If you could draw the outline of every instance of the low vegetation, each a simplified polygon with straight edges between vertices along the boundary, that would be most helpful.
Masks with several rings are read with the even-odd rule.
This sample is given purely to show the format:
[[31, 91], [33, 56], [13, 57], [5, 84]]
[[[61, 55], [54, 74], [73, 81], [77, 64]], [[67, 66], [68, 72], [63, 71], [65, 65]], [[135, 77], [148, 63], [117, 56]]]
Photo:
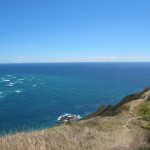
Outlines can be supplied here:
[[138, 111], [139, 115], [141, 115], [144, 120], [149, 121], [150, 121], [150, 102], [148, 101], [145, 102], [139, 106], [139, 110]]

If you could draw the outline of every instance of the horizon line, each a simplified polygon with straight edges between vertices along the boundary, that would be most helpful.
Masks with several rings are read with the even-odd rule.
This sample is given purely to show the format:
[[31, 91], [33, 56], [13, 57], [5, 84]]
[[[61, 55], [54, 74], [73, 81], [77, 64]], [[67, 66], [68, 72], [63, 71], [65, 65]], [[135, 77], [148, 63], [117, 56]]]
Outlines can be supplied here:
[[46, 63], [44, 64], [49, 63], [150, 63], [150, 61], [101, 61], [97, 62], [93, 61], [89, 62], [91, 61], [87, 62], [81, 62], [83, 61], [79, 62], [71, 62], [65, 61], [67, 62], [7, 62], [1, 63], [0, 61], [0, 64], [39, 64], [42, 63], [42, 64]]

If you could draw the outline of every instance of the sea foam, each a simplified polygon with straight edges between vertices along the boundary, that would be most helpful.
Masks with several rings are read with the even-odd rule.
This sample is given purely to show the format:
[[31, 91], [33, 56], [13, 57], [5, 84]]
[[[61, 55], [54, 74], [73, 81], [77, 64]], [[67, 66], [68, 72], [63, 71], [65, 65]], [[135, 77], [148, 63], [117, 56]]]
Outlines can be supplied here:
[[16, 83], [11, 82], [6, 86], [12, 86]]
[[21, 81], [26, 80], [24, 79], [17, 79]]
[[19, 93], [23, 91], [17, 90], [14, 92]]
[[62, 115], [57, 118], [57, 122], [58, 121], [63, 117], [68, 116], [73, 116], [71, 115], [76, 116], [76, 118], [71, 120], [73, 121], [77, 121], [82, 118], [80, 117], [82, 116], [73, 114], [67, 113], [66, 113]]
[[12, 87], [13, 85], [14, 84], [9, 84], [6, 86], [8, 86]]
[[3, 79], [5, 80], [2, 81], [9, 82], [10, 80]]

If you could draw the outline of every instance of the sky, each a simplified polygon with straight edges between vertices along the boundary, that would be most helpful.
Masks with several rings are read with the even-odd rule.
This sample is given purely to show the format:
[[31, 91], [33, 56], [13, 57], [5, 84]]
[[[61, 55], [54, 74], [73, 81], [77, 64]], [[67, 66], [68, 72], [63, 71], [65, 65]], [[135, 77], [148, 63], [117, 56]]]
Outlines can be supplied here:
[[48, 62], [123, 62], [150, 61], [150, 0], [0, 0], [0, 63]]

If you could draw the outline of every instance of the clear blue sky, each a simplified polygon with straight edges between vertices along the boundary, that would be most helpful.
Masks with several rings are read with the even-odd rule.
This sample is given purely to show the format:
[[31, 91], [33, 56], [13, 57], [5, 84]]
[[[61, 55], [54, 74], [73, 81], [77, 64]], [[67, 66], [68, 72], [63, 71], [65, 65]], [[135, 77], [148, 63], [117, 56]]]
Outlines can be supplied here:
[[0, 63], [11, 62], [61, 62], [75, 61], [79, 62], [84, 61], [150, 61], [150, 0], [0, 0]]

